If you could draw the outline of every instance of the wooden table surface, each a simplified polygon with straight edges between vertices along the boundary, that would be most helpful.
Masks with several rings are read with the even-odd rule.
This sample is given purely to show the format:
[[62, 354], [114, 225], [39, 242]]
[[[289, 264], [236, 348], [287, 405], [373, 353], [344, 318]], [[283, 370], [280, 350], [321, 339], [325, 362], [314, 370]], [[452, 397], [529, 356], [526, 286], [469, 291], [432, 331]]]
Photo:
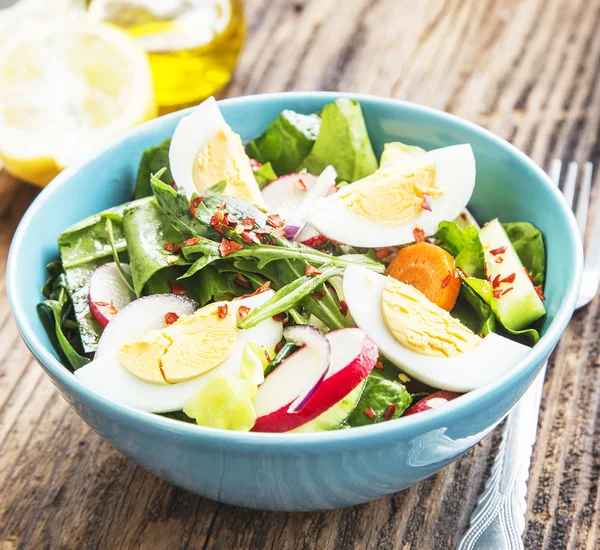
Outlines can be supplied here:
[[[335, 90], [371, 93], [419, 102], [466, 117], [510, 140], [546, 168], [551, 158], [600, 162], [600, 0], [247, 0], [249, 37], [237, 74], [225, 94], [229, 96], [284, 90]], [[245, 510], [205, 500], [163, 482], [126, 459], [95, 434], [62, 399], [21, 342], [7, 304], [4, 274], [9, 243], [18, 222], [37, 190], [0, 173], [0, 550], [19, 548], [56, 548], [347, 549], [451, 549], [464, 531], [500, 440], [498, 430], [438, 475], [393, 496], [361, 506], [322, 513], [270, 513]], [[600, 450], [599, 300], [575, 315], [549, 365], [527, 499], [528, 508], [525, 546], [529, 549], [594, 548], [598, 538]]]

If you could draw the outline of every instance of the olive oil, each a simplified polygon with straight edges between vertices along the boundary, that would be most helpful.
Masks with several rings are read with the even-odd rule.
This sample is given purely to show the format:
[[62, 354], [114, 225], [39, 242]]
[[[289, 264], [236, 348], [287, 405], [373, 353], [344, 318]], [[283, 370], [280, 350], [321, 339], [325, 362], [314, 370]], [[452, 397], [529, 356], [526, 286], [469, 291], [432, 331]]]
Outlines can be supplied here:
[[152, 70], [157, 102], [161, 113], [169, 112], [197, 103], [220, 90], [229, 82], [245, 38], [245, 24], [242, 0], [90, 0], [89, 14], [92, 19], [109, 22], [125, 30], [137, 39], [147, 52]]

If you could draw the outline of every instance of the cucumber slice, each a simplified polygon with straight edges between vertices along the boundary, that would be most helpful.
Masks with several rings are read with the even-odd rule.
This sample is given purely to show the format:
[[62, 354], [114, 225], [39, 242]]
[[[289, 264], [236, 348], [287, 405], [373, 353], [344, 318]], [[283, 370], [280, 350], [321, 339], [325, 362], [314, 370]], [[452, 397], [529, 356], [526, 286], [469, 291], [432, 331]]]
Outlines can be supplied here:
[[366, 383], [366, 379], [341, 400], [313, 420], [292, 431], [298, 433], [328, 431], [337, 429], [347, 418], [359, 402], [362, 392]]
[[498, 220], [494, 219], [484, 226], [479, 233], [479, 238], [483, 248], [487, 276], [494, 286], [494, 298], [499, 318], [503, 325], [512, 330], [520, 330], [526, 327], [539, 318], [545, 315], [546, 311], [504, 229]]

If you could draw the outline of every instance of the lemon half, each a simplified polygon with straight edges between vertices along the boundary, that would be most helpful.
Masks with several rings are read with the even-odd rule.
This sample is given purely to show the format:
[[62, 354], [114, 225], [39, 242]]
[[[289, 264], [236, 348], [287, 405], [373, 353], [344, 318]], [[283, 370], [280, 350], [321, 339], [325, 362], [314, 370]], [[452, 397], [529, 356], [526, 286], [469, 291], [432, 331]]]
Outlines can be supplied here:
[[108, 25], [79, 21], [60, 21], [28, 25], [23, 33], [19, 33], [4, 44], [0, 53], [0, 158], [9, 172], [22, 179], [41, 186], [45, 185], [63, 168], [93, 151], [100, 142], [157, 115], [151, 71], [146, 54], [134, 40], [122, 31]]

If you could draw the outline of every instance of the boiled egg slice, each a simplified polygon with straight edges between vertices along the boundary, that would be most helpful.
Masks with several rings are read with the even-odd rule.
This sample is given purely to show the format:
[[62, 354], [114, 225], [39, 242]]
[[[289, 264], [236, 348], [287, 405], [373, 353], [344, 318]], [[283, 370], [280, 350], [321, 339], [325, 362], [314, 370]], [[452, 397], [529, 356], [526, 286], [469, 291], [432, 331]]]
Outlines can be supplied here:
[[424, 383], [439, 389], [458, 392], [466, 392], [482, 386], [506, 372], [529, 352], [530, 348], [491, 332], [484, 338], [480, 338], [447, 312], [431, 302], [419, 291], [409, 285], [358, 266], [351, 266], [346, 269], [343, 282], [346, 301], [357, 326], [364, 330], [375, 342], [384, 356], [409, 375]]
[[440, 222], [456, 218], [466, 206], [472, 194], [475, 183], [475, 162], [471, 145], [464, 144], [434, 150], [417, 156], [404, 158], [392, 166], [387, 166], [361, 180], [343, 187], [334, 195], [319, 200], [309, 221], [316, 230], [327, 237], [356, 247], [384, 247], [414, 242], [414, 228], [423, 228], [426, 236], [435, 233]]
[[211, 186], [224, 180], [227, 183], [223, 194], [244, 199], [261, 206], [265, 205], [260, 190], [253, 173], [249, 158], [245, 152], [240, 136], [234, 132], [224, 119], [213, 97], [210, 97], [195, 108], [190, 115], [180, 120], [173, 134], [169, 150], [169, 163], [172, 176], [177, 186], [183, 188], [189, 199], [195, 193], [200, 194]]
[[240, 367], [243, 350], [247, 342], [252, 342], [265, 348], [273, 348], [282, 339], [282, 324], [270, 318], [249, 329], [243, 330], [236, 327], [240, 307], [253, 309], [263, 304], [273, 296], [273, 290], [256, 295], [232, 301], [208, 305], [192, 314], [180, 317], [175, 323], [163, 329], [147, 332], [143, 329], [132, 337], [130, 341], [117, 350], [111, 350], [75, 372], [75, 376], [84, 384], [99, 393], [122, 404], [147, 412], [167, 412], [181, 410], [186, 400], [193, 395], [217, 373], [236, 378], [241, 378]]

